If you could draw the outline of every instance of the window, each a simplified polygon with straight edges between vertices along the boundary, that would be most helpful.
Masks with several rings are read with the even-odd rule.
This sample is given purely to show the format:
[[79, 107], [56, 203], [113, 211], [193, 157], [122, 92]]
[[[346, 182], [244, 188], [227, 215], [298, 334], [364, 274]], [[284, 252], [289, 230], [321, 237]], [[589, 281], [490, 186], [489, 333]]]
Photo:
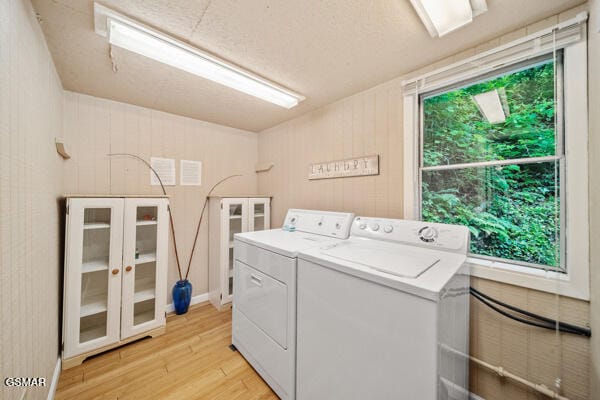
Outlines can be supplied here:
[[589, 234], [587, 149], [588, 135], [586, 12], [574, 18], [471, 57], [419, 75], [412, 75], [402, 82], [403, 98], [403, 218], [463, 224], [470, 228], [472, 235], [471, 253], [467, 260], [470, 272], [474, 276], [585, 300], [589, 300]]
[[562, 186], [564, 178], [565, 160], [562, 120], [562, 63], [560, 53], [556, 57], [551, 53], [524, 64], [515, 65], [469, 82], [465, 82], [420, 95], [421, 120], [421, 144], [419, 173], [420, 206], [421, 218], [426, 221], [466, 225], [471, 231], [471, 254], [477, 257], [503, 261], [530, 267], [565, 271], [564, 254], [564, 211], [561, 207], [564, 202]]

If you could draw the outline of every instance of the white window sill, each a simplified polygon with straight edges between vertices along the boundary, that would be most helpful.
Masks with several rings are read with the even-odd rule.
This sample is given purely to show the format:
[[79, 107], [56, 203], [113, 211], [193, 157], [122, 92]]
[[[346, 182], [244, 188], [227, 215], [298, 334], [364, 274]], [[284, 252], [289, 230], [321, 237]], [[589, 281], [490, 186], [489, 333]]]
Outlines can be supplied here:
[[562, 296], [570, 297], [583, 300], [589, 300], [589, 288], [587, 285], [587, 277], [577, 276], [574, 274], [568, 274], [532, 268], [511, 264], [470, 257], [465, 260], [470, 269], [471, 275], [477, 277], [550, 293], [558, 293]]

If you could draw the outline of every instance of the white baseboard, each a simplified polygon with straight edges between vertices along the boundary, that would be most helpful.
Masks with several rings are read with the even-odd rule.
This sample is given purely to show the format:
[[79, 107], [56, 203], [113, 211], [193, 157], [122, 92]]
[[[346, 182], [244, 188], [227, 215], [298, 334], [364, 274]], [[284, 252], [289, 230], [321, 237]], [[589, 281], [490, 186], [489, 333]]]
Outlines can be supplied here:
[[61, 359], [62, 358], [58, 357], [53, 374], [47, 398], [47, 400], [53, 400], [55, 396], [56, 391], [60, 375], [61, 369]]
[[[190, 306], [193, 305], [208, 301], [209, 299], [209, 293], [205, 293], [195, 296], [194, 295], [191, 299]], [[166, 307], [166, 313], [171, 313], [175, 311], [174, 307], [172, 303], [168, 303]]]

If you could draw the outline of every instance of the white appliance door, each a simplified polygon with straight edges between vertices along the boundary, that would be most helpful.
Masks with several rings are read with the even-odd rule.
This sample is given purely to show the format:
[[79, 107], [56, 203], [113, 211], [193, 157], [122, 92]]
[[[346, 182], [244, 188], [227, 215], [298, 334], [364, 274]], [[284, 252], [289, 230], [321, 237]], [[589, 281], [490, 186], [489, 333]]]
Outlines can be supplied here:
[[237, 291], [236, 294], [236, 304], [239, 310], [243, 313], [272, 339], [279, 344], [282, 348], [286, 349], [288, 345], [287, 340], [287, 316], [288, 296], [287, 285], [265, 274], [238, 261], [236, 261], [237, 274], [235, 279], [239, 279], [235, 286]]
[[298, 263], [297, 302], [297, 400], [326, 399], [331, 400], [402, 399], [437, 400], [437, 348], [436, 303], [299, 259]]

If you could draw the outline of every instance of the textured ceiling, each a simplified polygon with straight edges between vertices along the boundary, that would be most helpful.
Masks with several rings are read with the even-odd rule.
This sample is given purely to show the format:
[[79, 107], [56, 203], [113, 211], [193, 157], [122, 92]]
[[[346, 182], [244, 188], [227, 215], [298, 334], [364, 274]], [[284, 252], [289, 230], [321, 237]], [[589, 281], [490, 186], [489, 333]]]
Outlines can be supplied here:
[[407, 0], [104, 0], [100, 3], [214, 54], [304, 95], [307, 99], [294, 109], [287, 110], [255, 98], [118, 48], [113, 49], [119, 72], [114, 73], [109, 59], [106, 39], [94, 33], [93, 18], [93, 2], [89, 0], [31, 0], [38, 14], [59, 74], [65, 89], [143, 106], [252, 131], [259, 131], [351, 94], [361, 91], [504, 33], [583, 3], [579, 0], [488, 0], [489, 11], [475, 19], [472, 24], [440, 39], [431, 38]]

